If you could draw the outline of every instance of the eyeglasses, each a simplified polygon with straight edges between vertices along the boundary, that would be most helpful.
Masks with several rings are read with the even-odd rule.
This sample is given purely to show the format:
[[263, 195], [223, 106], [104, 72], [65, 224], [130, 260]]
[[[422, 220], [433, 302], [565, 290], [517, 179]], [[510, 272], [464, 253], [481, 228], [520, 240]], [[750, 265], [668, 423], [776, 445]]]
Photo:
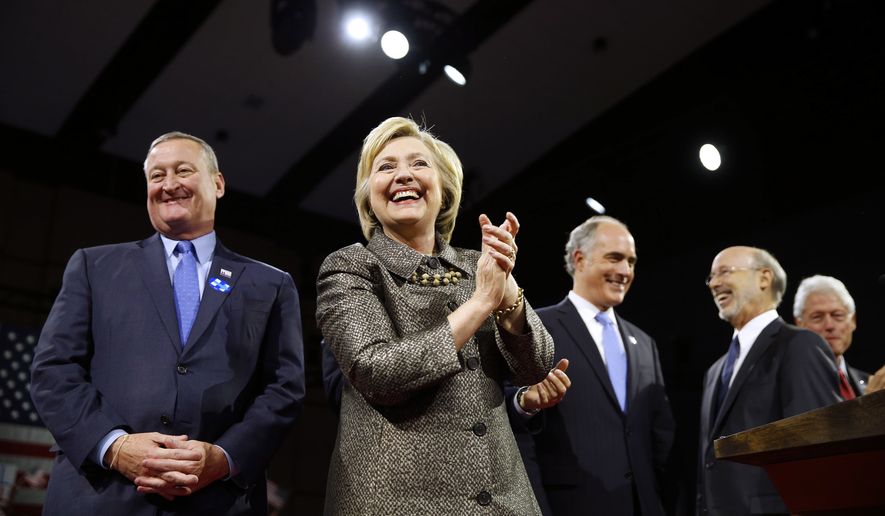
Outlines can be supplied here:
[[716, 271], [711, 271], [705, 280], [705, 285], [709, 287], [712, 282], [718, 277], [725, 278], [729, 276], [734, 272], [738, 271], [757, 270], [762, 270], [758, 268], [744, 267], [731, 266], [729, 267], [723, 267]]

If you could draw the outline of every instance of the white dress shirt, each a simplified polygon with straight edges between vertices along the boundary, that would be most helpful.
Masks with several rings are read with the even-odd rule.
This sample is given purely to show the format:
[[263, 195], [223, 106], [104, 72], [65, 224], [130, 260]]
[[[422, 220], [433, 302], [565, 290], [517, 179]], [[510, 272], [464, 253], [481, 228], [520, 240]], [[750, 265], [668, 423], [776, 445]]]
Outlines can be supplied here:
[[768, 325], [779, 317], [778, 313], [774, 308], [758, 315], [745, 324], [740, 331], [736, 330], [733, 335], [738, 337], [739, 343], [739, 353], [729, 383], [730, 388], [747, 355], [760, 334]]
[[[573, 303], [590, 334], [596, 346], [603, 361], [607, 365], [605, 354], [602, 341], [603, 333], [603, 325], [595, 319], [596, 315], [601, 311], [593, 304], [571, 290], [568, 294], [568, 299]], [[613, 308], [610, 307], [605, 313], [612, 322], [618, 339], [618, 344], [621, 350], [624, 350], [624, 345]]]

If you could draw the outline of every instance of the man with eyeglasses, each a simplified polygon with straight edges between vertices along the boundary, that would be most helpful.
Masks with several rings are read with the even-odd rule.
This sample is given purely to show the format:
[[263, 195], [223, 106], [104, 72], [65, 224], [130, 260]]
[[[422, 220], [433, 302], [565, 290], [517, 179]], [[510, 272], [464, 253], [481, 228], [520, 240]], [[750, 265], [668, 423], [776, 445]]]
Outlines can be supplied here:
[[826, 340], [835, 357], [835, 364], [838, 369], [840, 384], [840, 393], [844, 399], [852, 399], [865, 393], [880, 390], [885, 382], [885, 366], [874, 376], [861, 370], [848, 366], [843, 356], [852, 343], [853, 332], [856, 328], [855, 302], [843, 282], [833, 277], [820, 275], [816, 275], [803, 280], [798, 287], [794, 302], [793, 313], [796, 325], [813, 331]]
[[714, 459], [713, 439], [728, 435], [840, 401], [837, 376], [832, 352], [818, 334], [785, 323], [775, 311], [786, 289], [786, 274], [775, 258], [765, 250], [751, 247], [730, 247], [720, 252], [713, 261], [707, 283], [721, 319], [730, 323], [734, 330], [728, 351], [709, 368], [705, 376], [701, 410], [697, 508], [697, 514], [787, 514], [787, 509], [764, 470], [757, 467]]

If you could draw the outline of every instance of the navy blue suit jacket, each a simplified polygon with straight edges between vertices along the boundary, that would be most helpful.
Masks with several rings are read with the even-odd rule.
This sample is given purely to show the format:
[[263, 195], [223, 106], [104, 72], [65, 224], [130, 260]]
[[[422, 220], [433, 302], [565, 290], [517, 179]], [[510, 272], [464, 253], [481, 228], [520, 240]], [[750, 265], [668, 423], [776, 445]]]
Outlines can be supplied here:
[[776, 319], [763, 329], [737, 372], [717, 414], [713, 418], [713, 405], [726, 355], [721, 356], [708, 370], [705, 377], [701, 408], [697, 509], [699, 515], [717, 515], [789, 513], [765, 471], [759, 467], [715, 459], [713, 441], [718, 437], [732, 434], [840, 401], [837, 376], [832, 353], [823, 339], [813, 332], [786, 324], [782, 319]]
[[856, 396], [861, 396], [865, 393], [869, 379], [870, 373], [864, 371], [850, 366], [847, 366], [848, 371], [847, 378]]
[[[46, 497], [45, 514], [125, 514], [129, 516], [170, 512], [181, 514], [267, 514], [264, 469], [296, 417], [304, 394], [303, 351], [299, 300], [293, 281], [287, 273], [236, 254], [217, 244], [197, 316], [186, 345], [181, 346], [171, 283], [159, 234], [142, 241], [77, 250], [69, 261], [61, 289], [42, 331], [33, 362], [31, 392], [36, 408], [56, 440], [58, 449]], [[231, 480], [219, 481], [194, 494], [168, 502], [155, 495], [141, 496], [127, 478], [94, 464], [91, 453], [103, 436], [116, 427], [134, 433], [187, 434], [190, 438], [217, 444], [230, 454], [240, 472]], [[226, 293], [209, 285], [215, 277], [231, 286]]]
[[567, 373], [572, 380], [572, 386], [559, 404], [532, 418], [523, 432], [514, 424], [523, 459], [544, 514], [563, 515], [580, 514], [633, 515], [634, 484], [643, 516], [663, 515], [660, 493], [661, 478], [673, 443], [675, 424], [666, 394], [656, 345], [651, 336], [617, 315], [618, 326], [628, 355], [627, 413], [621, 411], [606, 368], [596, 345], [574, 305], [566, 298], [557, 305], [536, 310], [555, 342], [555, 362], [568, 357], [570, 364]]

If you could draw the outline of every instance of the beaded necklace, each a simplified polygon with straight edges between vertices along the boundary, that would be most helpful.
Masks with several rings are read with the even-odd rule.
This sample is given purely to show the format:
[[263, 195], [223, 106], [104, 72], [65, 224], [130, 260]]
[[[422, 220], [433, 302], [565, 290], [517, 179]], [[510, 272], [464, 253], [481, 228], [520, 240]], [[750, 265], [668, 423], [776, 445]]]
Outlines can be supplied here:
[[457, 285], [462, 277], [462, 273], [450, 267], [449, 271], [443, 274], [435, 274], [431, 275], [427, 273], [418, 274], [416, 271], [410, 279], [411, 283], [418, 285], [435, 287], [448, 285], [450, 284]]

